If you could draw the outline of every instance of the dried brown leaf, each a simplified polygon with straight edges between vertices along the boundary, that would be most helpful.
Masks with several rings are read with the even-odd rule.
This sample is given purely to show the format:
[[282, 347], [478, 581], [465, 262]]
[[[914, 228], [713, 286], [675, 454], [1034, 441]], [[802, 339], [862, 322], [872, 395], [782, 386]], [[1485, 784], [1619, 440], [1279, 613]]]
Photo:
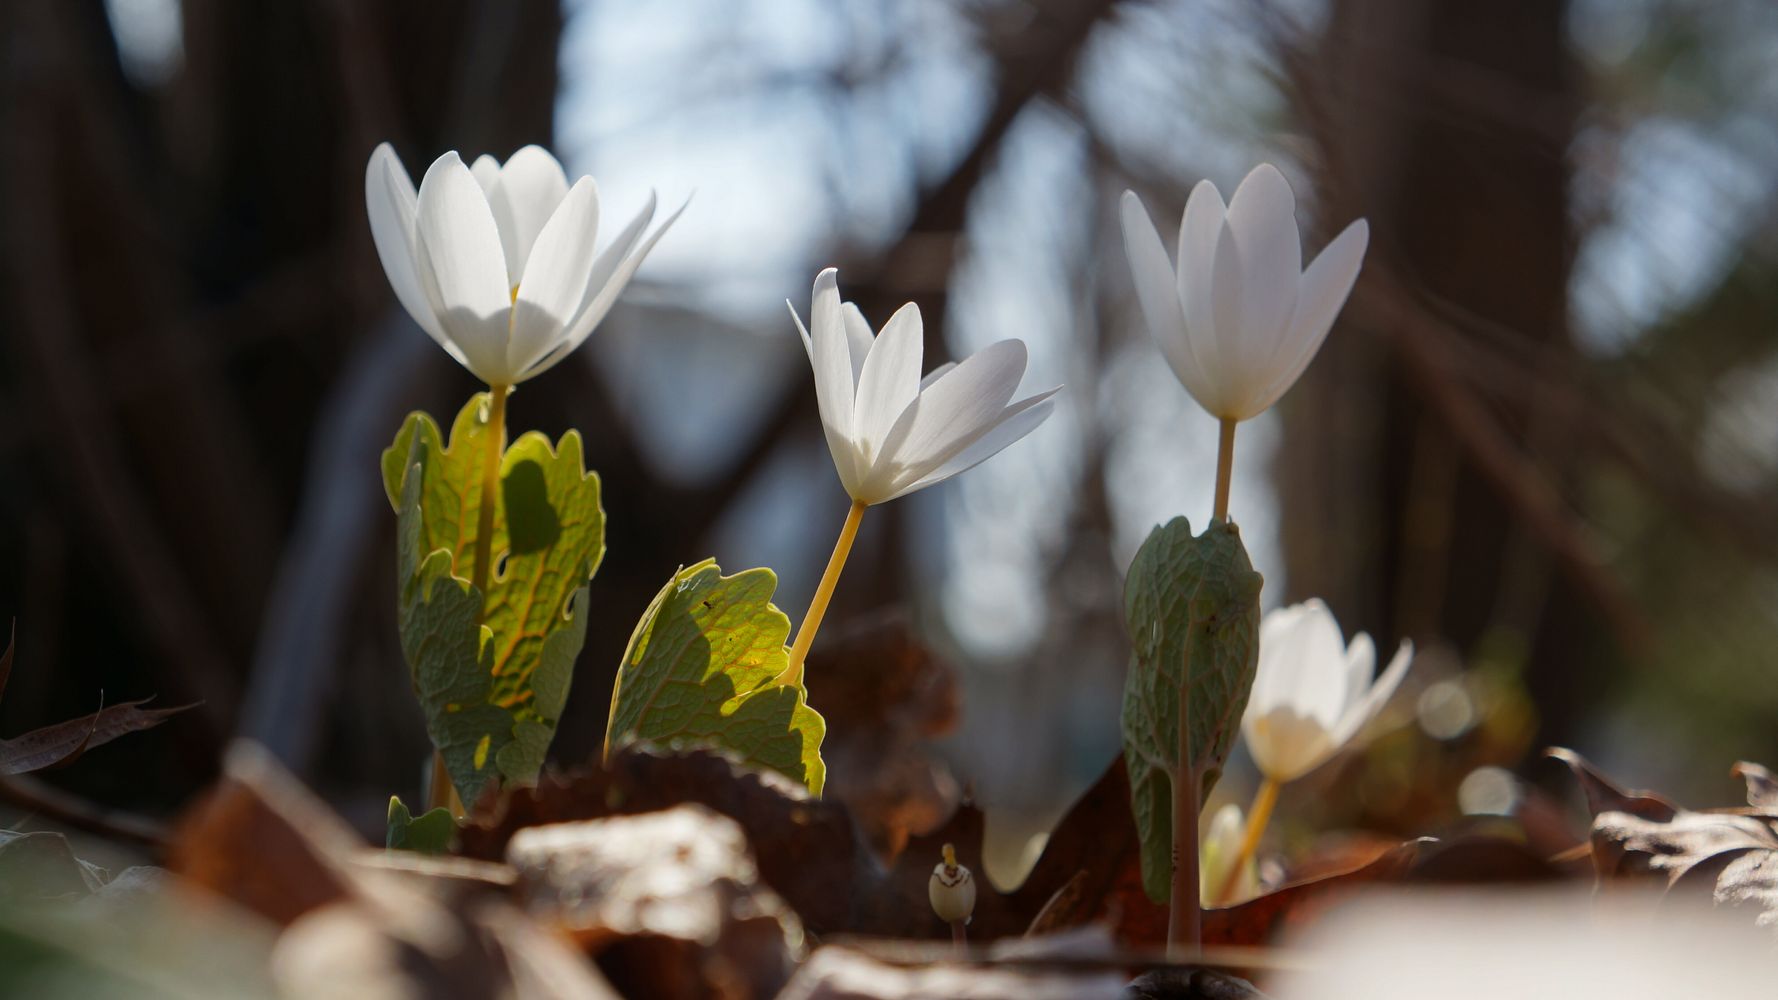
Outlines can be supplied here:
[[529, 915], [574, 939], [593, 958], [621, 993], [668, 998], [718, 996], [764, 999], [775, 996], [793, 971], [795, 943], [803, 937], [797, 917], [761, 882], [744, 833], [735, 822], [701, 806], [686, 805], [655, 813], [535, 827], [519, 831], [508, 845], [508, 860], [519, 876], [519, 894]]
[[[1601, 881], [1622, 876], [1658, 879], [1669, 892], [1677, 889], [1707, 892], [1716, 905], [1755, 908], [1761, 925], [1778, 928], [1778, 815], [1762, 807], [1754, 778], [1749, 778], [1751, 808], [1695, 812], [1642, 793], [1626, 796], [1573, 751], [1550, 751], [1551, 755], [1567, 762], [1585, 788], [1592, 817], [1591, 844], [1595, 873]], [[1764, 771], [1756, 765], [1738, 765], [1738, 773], [1747, 776], [1749, 767]], [[1668, 809], [1650, 807], [1651, 802]]]
[[1756, 808], [1778, 810], [1778, 776], [1760, 764], [1746, 761], [1736, 762], [1730, 771], [1734, 776], [1743, 778], [1746, 783], [1749, 805]]
[[173, 715], [193, 707], [189, 705], [166, 708], [142, 709], [151, 698], [101, 708], [89, 715], [33, 730], [13, 739], [0, 741], [0, 774], [18, 774], [64, 766], [72, 763], [89, 750], [109, 742], [121, 736], [155, 727]]
[[936, 963], [911, 966], [896, 964], [854, 949], [835, 946], [821, 949], [812, 956], [780, 996], [780, 1000], [1089, 1000], [1098, 996], [1111, 1000], [1123, 996], [1123, 977], [1103, 972], [1063, 972], [1022, 968]]
[[904, 849], [910, 837], [934, 829], [953, 812], [961, 796], [956, 780], [931, 749], [931, 741], [954, 729], [959, 713], [959, 696], [954, 669], [918, 641], [902, 613], [894, 612], [871, 617], [838, 632], [815, 650], [820, 666], [819, 707], [829, 726], [822, 750], [829, 778], [824, 795], [845, 804], [869, 843], [882, 858], [893, 858]]
[[508, 843], [519, 830], [542, 824], [653, 812], [685, 803], [700, 804], [735, 821], [747, 833], [765, 883], [790, 903], [810, 930], [820, 935], [854, 929], [858, 901], [882, 875], [842, 805], [810, 798], [802, 786], [773, 773], [746, 769], [719, 751], [700, 748], [661, 753], [639, 743], [613, 753], [608, 761], [564, 774], [545, 774], [536, 786], [484, 795], [459, 830], [460, 850], [471, 858], [504, 859]]

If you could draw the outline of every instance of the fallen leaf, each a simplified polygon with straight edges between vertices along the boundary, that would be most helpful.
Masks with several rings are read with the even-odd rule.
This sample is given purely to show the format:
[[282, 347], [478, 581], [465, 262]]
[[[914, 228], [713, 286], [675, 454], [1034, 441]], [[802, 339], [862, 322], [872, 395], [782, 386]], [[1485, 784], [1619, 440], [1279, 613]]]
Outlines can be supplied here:
[[1114, 1000], [1125, 995], [1123, 977], [1108, 972], [1066, 972], [1017, 967], [934, 963], [911, 966], [899, 965], [848, 947], [829, 946], [815, 952], [780, 995], [780, 1000], [1091, 1000], [1098, 997]]
[[168, 850], [167, 868], [183, 879], [262, 916], [283, 927], [318, 907], [350, 899], [356, 892], [347, 859], [361, 844], [357, 835], [258, 745], [237, 741], [226, 754], [222, 778], [176, 823]]
[[469, 857], [502, 860], [509, 840], [521, 829], [548, 823], [652, 812], [687, 803], [703, 805], [736, 821], [748, 835], [764, 881], [791, 904], [809, 929], [821, 935], [854, 929], [858, 898], [882, 877], [843, 806], [811, 797], [803, 786], [775, 772], [745, 768], [731, 755], [708, 748], [663, 751], [637, 743], [612, 754], [609, 760], [563, 774], [545, 774], [536, 786], [487, 793], [477, 802], [459, 830], [460, 850]]
[[828, 775], [825, 794], [845, 804], [874, 851], [885, 860], [898, 856], [912, 835], [925, 833], [943, 823], [961, 800], [960, 788], [944, 762], [932, 751], [932, 741], [953, 730], [960, 713], [960, 698], [954, 669], [917, 640], [903, 612], [877, 614], [824, 635], [813, 654], [821, 713], [828, 723], [822, 751]]
[[[1712, 811], [1689, 811], [1648, 793], [1624, 793], [1573, 751], [1556, 748], [1547, 753], [1567, 764], [1585, 789], [1592, 818], [1591, 851], [1597, 879], [1652, 877], [1668, 890], [1706, 892], [1718, 906], [1754, 908], [1757, 924], [1778, 929], [1778, 814], [1760, 805], [1760, 791], [1749, 778], [1751, 807]], [[1750, 765], [1737, 765], [1745, 777]]]
[[79, 859], [63, 834], [47, 831], [23, 832], [0, 830], [0, 903], [5, 902], [84, 897], [100, 890], [108, 878], [103, 869]]
[[1736, 763], [1730, 770], [1733, 775], [1744, 779], [1747, 785], [1749, 805], [1756, 808], [1778, 810], [1778, 777], [1762, 765], [1745, 761]]
[[702, 806], [683, 805], [665, 811], [528, 828], [513, 835], [506, 857], [519, 876], [518, 893], [529, 916], [570, 936], [595, 959], [617, 989], [627, 994], [668, 998], [718, 996], [765, 999], [774, 996], [790, 977], [802, 931], [795, 914], [761, 882], [743, 830], [733, 821]]
[[174, 715], [195, 706], [146, 709], [142, 708], [151, 698], [101, 708], [88, 715], [31, 731], [10, 740], [0, 740], [0, 774], [18, 774], [64, 766], [72, 763], [88, 751], [125, 735], [155, 727]]

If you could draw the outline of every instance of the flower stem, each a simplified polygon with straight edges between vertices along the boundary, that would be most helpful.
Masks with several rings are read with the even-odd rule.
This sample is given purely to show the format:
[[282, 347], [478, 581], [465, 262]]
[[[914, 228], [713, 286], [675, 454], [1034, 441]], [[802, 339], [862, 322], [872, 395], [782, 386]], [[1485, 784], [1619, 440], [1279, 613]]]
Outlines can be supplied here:
[[781, 684], [793, 686], [802, 684], [804, 661], [825, 613], [848, 555], [854, 543], [861, 520], [867, 505], [859, 501], [854, 501], [849, 511], [810, 606], [800, 625], [789, 655], [787, 667], [777, 680]]
[[964, 919], [951, 922], [954, 955], [961, 960], [968, 957], [967, 934]]
[[449, 809], [453, 817], [462, 816], [466, 811], [462, 802], [453, 785], [441, 753], [435, 750], [431, 770], [428, 792], [428, 802], [427, 809], [445, 807]]
[[1280, 788], [1279, 783], [1268, 777], [1263, 779], [1251, 804], [1242, 843], [1213, 899], [1220, 905], [1228, 905], [1244, 868], [1254, 856], [1277, 800]]
[[1232, 476], [1234, 449], [1234, 440], [1237, 421], [1224, 417], [1220, 424], [1220, 431], [1214, 500], [1213, 519], [1226, 521], [1228, 516], [1228, 505]]
[[1201, 886], [1198, 819], [1201, 802], [1199, 773], [1192, 759], [1189, 721], [1190, 693], [1188, 656], [1179, 686], [1177, 755], [1172, 804], [1172, 879], [1170, 889], [1168, 934], [1168, 956], [1171, 961], [1180, 962], [1196, 955], [1201, 948]]
[[491, 571], [492, 543], [500, 461], [505, 441], [505, 410], [510, 386], [492, 386], [482, 470], [480, 497], [471, 582], [481, 596], [484, 614]]
[[[505, 442], [505, 412], [510, 386], [491, 386], [486, 443], [483, 455], [477, 525], [474, 544], [471, 582], [483, 603], [477, 614], [478, 622], [485, 616], [492, 558], [492, 541], [500, 464]], [[448, 807], [454, 817], [464, 815], [464, 806], [451, 781], [441, 754], [435, 750], [428, 799], [428, 808]]]

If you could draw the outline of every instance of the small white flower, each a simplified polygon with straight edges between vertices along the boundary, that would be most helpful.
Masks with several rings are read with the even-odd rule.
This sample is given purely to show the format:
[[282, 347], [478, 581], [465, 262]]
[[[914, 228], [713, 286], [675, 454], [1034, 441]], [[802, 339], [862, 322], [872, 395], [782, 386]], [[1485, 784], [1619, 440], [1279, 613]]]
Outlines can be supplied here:
[[1293, 193], [1282, 175], [1269, 164], [1260, 164], [1242, 181], [1226, 208], [1214, 183], [1202, 180], [1190, 193], [1179, 233], [1177, 268], [1170, 264], [1161, 239], [1137, 195], [1126, 190], [1121, 203], [1122, 227], [1136, 293], [1151, 333], [1180, 381], [1204, 409], [1220, 419], [1239, 421], [1252, 418], [1270, 407], [1292, 386], [1316, 354], [1354, 284], [1368, 241], [1368, 225], [1362, 218], [1352, 223], [1303, 271]]
[[1226, 900], [1218, 896], [1240, 854], [1246, 829], [1242, 809], [1233, 803], [1222, 806], [1215, 814], [1202, 843], [1200, 873], [1201, 900], [1204, 906], [1220, 906], [1233, 905], [1258, 895], [1260, 890], [1256, 864], [1251, 857], [1243, 859], [1240, 873], [1236, 878]]
[[918, 307], [910, 303], [897, 310], [876, 337], [858, 307], [839, 298], [836, 269], [822, 270], [814, 282], [811, 331], [790, 306], [814, 372], [820, 415], [835, 466], [845, 490], [856, 502], [872, 506], [930, 486], [980, 463], [1036, 428], [1053, 410], [1049, 399], [1060, 387], [1011, 403], [1026, 366], [1026, 348], [1016, 338], [998, 342], [957, 364], [944, 364], [922, 379], [923, 327]]
[[539, 146], [525, 146], [503, 164], [485, 155], [466, 168], [455, 151], [440, 156], [428, 170], [418, 191], [390, 145], [384, 142], [372, 153], [366, 172], [366, 202], [375, 245], [397, 298], [415, 321], [459, 363], [491, 386], [510, 386], [542, 374], [579, 346], [600, 322], [651, 248], [678, 216], [677, 212], [644, 240], [641, 234], [656, 209], [654, 196], [601, 254], [593, 249], [599, 221], [598, 193], [591, 177], [582, 176], [571, 188], [558, 161]]
[[1361, 631], [1347, 647], [1335, 618], [1319, 599], [1269, 612], [1261, 622], [1257, 673], [1242, 724], [1243, 736], [1250, 754], [1266, 778], [1280, 785], [1305, 775], [1333, 756], [1369, 721], [1397, 688], [1412, 659], [1412, 643], [1405, 640], [1383, 673], [1373, 681], [1376, 653], [1370, 637]]

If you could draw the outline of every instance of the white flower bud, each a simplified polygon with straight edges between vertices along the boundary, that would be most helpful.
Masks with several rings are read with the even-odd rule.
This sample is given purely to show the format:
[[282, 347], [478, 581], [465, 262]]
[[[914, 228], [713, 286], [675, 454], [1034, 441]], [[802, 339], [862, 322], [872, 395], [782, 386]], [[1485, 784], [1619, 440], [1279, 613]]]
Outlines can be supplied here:
[[934, 911], [941, 920], [947, 923], [967, 922], [972, 914], [975, 902], [976, 890], [970, 869], [957, 863], [953, 845], [945, 844], [943, 848], [944, 860], [936, 866], [929, 881], [929, 899]]

